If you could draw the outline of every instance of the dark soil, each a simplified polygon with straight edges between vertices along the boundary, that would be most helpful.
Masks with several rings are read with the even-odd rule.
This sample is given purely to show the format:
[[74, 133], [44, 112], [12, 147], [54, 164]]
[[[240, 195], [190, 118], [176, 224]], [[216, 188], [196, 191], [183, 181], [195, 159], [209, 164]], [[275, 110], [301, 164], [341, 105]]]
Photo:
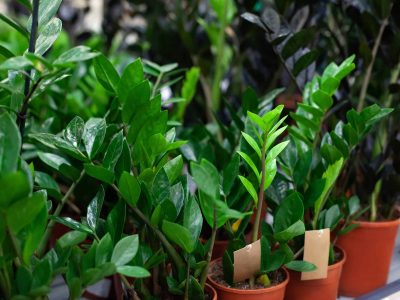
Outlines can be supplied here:
[[[223, 268], [221, 262], [219, 262], [212, 265], [210, 271], [210, 276], [213, 280], [222, 285], [231, 288], [246, 290], [251, 290], [250, 285], [248, 281], [244, 281], [235, 283], [233, 286], [229, 285], [224, 279], [223, 272]], [[269, 278], [271, 282], [271, 284], [269, 287], [275, 286], [281, 283], [286, 279], [286, 275], [284, 271], [281, 269], [278, 270], [273, 272], [268, 273]], [[264, 285], [258, 284], [256, 282], [254, 289], [262, 289], [266, 288]]]

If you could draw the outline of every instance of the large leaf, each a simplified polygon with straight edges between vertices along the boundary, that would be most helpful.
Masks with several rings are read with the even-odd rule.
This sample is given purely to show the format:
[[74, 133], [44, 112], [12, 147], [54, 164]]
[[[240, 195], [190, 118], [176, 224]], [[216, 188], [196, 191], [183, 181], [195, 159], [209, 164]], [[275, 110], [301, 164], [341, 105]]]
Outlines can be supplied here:
[[193, 238], [191, 232], [185, 227], [181, 225], [167, 221], [163, 221], [162, 228], [162, 229], [164, 233], [167, 237], [169, 239], [175, 243], [183, 249], [186, 253], [190, 253], [194, 251], [195, 248], [198, 241], [198, 240]]
[[122, 131], [120, 131], [114, 136], [109, 145], [105, 154], [105, 156], [103, 162], [103, 166], [108, 169], [112, 171], [113, 171], [115, 166], [117, 163], [119, 158], [122, 153], [123, 149], [123, 135]]
[[47, 50], [51, 47], [58, 37], [62, 29], [62, 24], [61, 20], [57, 18], [54, 18], [44, 26], [39, 35], [36, 41], [36, 46], [35, 53], [39, 55], [41, 55], [45, 54]]
[[185, 205], [184, 210], [183, 222], [183, 226], [187, 228], [192, 235], [192, 239], [196, 240], [199, 238], [202, 227], [203, 221], [203, 219], [200, 208], [195, 198], [194, 197], [190, 197]]
[[87, 174], [92, 177], [106, 183], [111, 184], [114, 182], [115, 176], [113, 172], [101, 166], [85, 163], [84, 165], [84, 169]]
[[281, 204], [280, 204], [274, 217], [274, 231], [279, 232], [283, 231], [298, 221], [303, 219], [304, 212], [303, 201], [301, 194], [297, 192], [293, 192], [283, 200]]
[[[39, 15], [38, 24], [39, 30], [51, 20], [56, 14], [61, 4], [62, 0], [42, 0], [40, 1], [39, 10]], [[28, 19], [27, 26], [28, 31], [31, 31], [32, 21], [32, 16]]]
[[21, 140], [20, 136], [19, 131], [14, 121], [8, 113], [4, 111], [4, 113], [0, 115], [0, 174], [3, 173], [13, 172], [16, 171], [18, 162], [19, 154], [21, 147]]
[[121, 102], [124, 103], [128, 97], [130, 89], [138, 84], [144, 80], [143, 66], [140, 58], [138, 58], [127, 66], [124, 70], [119, 83], [118, 88], [118, 96]]
[[118, 267], [117, 268], [117, 272], [128, 277], [139, 278], [146, 278], [151, 276], [150, 272], [145, 269], [141, 267], [135, 266], [120, 266]]
[[181, 175], [183, 167], [183, 160], [181, 154], [173, 159], [168, 161], [163, 167], [167, 175], [170, 182], [171, 183], [172, 183]]
[[91, 59], [99, 55], [99, 53], [97, 53], [91, 52], [91, 48], [84, 46], [79, 46], [72, 48], [63, 53], [55, 60], [53, 64], [59, 66], [66, 65], [72, 63], [74, 63]]
[[107, 232], [111, 235], [114, 245], [120, 239], [125, 225], [126, 211], [126, 207], [125, 203], [126, 202], [121, 199], [120, 199], [108, 215], [106, 221], [106, 228]]
[[141, 190], [140, 185], [137, 179], [132, 175], [124, 171], [121, 176], [118, 185], [121, 194], [127, 203], [133, 207], [135, 207], [140, 196]]
[[98, 118], [91, 118], [85, 124], [82, 138], [83, 138], [84, 145], [90, 159], [93, 159], [99, 150], [103, 142], [106, 132], [106, 123], [104, 119]]
[[11, 173], [7, 173], [1, 176], [0, 177], [0, 187], [1, 185], [0, 194], [0, 208], [6, 209], [10, 205], [21, 199], [26, 197], [29, 195], [30, 191], [29, 178], [21, 171]]
[[71, 162], [67, 159], [61, 156], [55, 154], [49, 153], [38, 152], [39, 157], [44, 163], [58, 171], [61, 174], [73, 180], [76, 180], [79, 176], [79, 170], [73, 166]]
[[191, 169], [194, 181], [199, 189], [206, 194], [211, 197], [215, 199], [219, 199], [220, 184], [220, 180], [219, 176], [218, 171], [215, 166], [206, 159], [202, 159], [200, 164], [191, 161]]
[[108, 91], [116, 94], [120, 78], [118, 73], [110, 61], [103, 55], [100, 55], [95, 58], [93, 62], [94, 68], [96, 75], [97, 78], [103, 87]]
[[294, 238], [295, 237], [304, 234], [305, 230], [305, 226], [303, 222], [299, 219], [298, 221], [288, 227], [282, 231], [275, 233], [274, 236], [275, 239], [281, 242], [287, 242]]
[[135, 256], [138, 250], [139, 246], [139, 242], [138, 235], [132, 235], [124, 238], [119, 241], [116, 245], [112, 253], [111, 260], [117, 267], [122, 266], [130, 262]]

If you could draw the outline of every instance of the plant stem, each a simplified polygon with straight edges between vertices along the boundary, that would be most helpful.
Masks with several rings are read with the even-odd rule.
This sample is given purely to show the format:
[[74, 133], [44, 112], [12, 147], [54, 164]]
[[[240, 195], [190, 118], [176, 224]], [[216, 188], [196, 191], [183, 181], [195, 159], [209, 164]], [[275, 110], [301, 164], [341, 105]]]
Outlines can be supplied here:
[[302, 247], [294, 254], [293, 258], [294, 260], [298, 258], [303, 252], [304, 250], [304, 246]]
[[224, 10], [223, 17], [220, 23], [220, 25], [217, 43], [217, 50], [215, 60], [215, 71], [213, 80], [212, 91], [212, 108], [214, 112], [218, 111], [220, 104], [220, 98], [221, 94], [220, 90], [220, 86], [223, 75], [224, 68], [223, 61], [225, 42], [226, 15], [228, 1], [224, 1]]
[[390, 17], [393, 4], [391, 4], [390, 7], [389, 12], [387, 16], [382, 22], [372, 50], [371, 56], [371, 60], [367, 68], [366, 72], [360, 93], [359, 97], [359, 101], [357, 107], [357, 111], [359, 112], [363, 109], [365, 101], [367, 91], [371, 77], [373, 67], [377, 54], [381, 41], [384, 31], [389, 22], [388, 22]]
[[[27, 71], [29, 76], [25, 76], [24, 92], [25, 98], [21, 109], [17, 117], [18, 121], [19, 128], [22, 141], [24, 136], [25, 125], [27, 114], [29, 99], [28, 95], [30, 94], [30, 82], [31, 68]], [[37, 35], [38, 25], [39, 3], [39, 0], [33, 0], [32, 22], [31, 26], [31, 30], [29, 39], [29, 43], [28, 52], [33, 53], [35, 52], [36, 39]], [[21, 149], [22, 147], [23, 141], [21, 144]]]
[[217, 230], [216, 211], [215, 206], [214, 209], [214, 222], [212, 230], [210, 246], [209, 250], [207, 254], [207, 262], [205, 266], [201, 275], [200, 284], [203, 290], [204, 290], [205, 285], [208, 273], [210, 262], [211, 262], [212, 254], [215, 242]]
[[[262, 176], [261, 177], [261, 182], [259, 191], [258, 196], [258, 201], [257, 205], [256, 216], [252, 233], [252, 241], [253, 243], [258, 240], [261, 217], [261, 213], [264, 200], [264, 197], [265, 193], [264, 193], [266, 169], [266, 156], [265, 158], [266, 152], [266, 138], [264, 138], [263, 141], [261, 159], [262, 170], [261, 171]], [[252, 289], [254, 289], [255, 276], [252, 276], [249, 281], [251, 290]]]
[[158, 76], [154, 86], [153, 89], [152, 93], [151, 98], [155, 98], [154, 97], [156, 94], [157, 89], [159, 85], [161, 82], [163, 75], [162, 71]]
[[[53, 216], [57, 217], [61, 214], [62, 209], [67, 201], [73, 193], [76, 187], [83, 177], [85, 173], [85, 172], [83, 169], [78, 179], [74, 182], [61, 200], [58, 204], [55, 211], [54, 210]], [[56, 222], [55, 220], [51, 220], [48, 225], [45, 232], [41, 242], [37, 251], [37, 253], [39, 257], [43, 256], [45, 250], [47, 245], [47, 242], [52, 233], [53, 228]]]
[[373, 222], [375, 222], [377, 218], [377, 209], [378, 198], [379, 198], [382, 185], [382, 181], [380, 178], [375, 185], [373, 192], [371, 196], [371, 204], [370, 202], [371, 208], [370, 221]]
[[189, 259], [188, 257], [187, 264], [186, 281], [185, 287], [185, 291], [184, 300], [190, 300], [189, 297], [189, 290], [190, 268]]

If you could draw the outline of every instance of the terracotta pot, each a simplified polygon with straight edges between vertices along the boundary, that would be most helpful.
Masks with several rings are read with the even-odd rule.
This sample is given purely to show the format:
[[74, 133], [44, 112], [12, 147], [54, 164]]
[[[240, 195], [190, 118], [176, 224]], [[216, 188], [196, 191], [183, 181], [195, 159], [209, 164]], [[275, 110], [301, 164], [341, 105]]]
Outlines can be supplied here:
[[218, 299], [216, 290], [209, 284], [206, 283], [205, 288], [205, 292], [210, 296], [212, 297], [210, 298], [208, 299], [216, 300]]
[[[218, 300], [244, 300], [242, 299], [251, 300], [262, 300], [266, 299], [271, 300], [282, 300], [284, 299], [286, 287], [289, 281], [289, 274], [286, 269], [283, 269], [287, 278], [281, 283], [277, 285], [271, 287], [259, 289], [249, 290], [238, 289], [227, 287], [223, 285], [218, 283], [212, 279], [210, 275], [208, 275], [208, 280], [217, 292]], [[222, 263], [220, 258], [211, 262], [210, 270], [214, 264]]]
[[344, 266], [341, 280], [339, 290], [340, 295], [356, 297], [369, 292], [385, 285], [388, 277], [389, 269], [398, 229], [400, 223], [400, 219], [397, 220], [384, 222], [356, 222], [360, 226], [344, 235], [339, 237], [338, 244], [346, 251], [348, 259]]
[[338, 247], [337, 248], [342, 254], [342, 259], [338, 262], [332, 265], [328, 266], [328, 273], [327, 278], [323, 279], [309, 280], [301, 281], [301, 272], [291, 271], [293, 270], [288, 270], [290, 275], [290, 281], [287, 287], [286, 293], [285, 300], [319, 300], [323, 298], [325, 300], [335, 300], [337, 299], [339, 283], [342, 270], [344, 264], [346, 260], [346, 253]]

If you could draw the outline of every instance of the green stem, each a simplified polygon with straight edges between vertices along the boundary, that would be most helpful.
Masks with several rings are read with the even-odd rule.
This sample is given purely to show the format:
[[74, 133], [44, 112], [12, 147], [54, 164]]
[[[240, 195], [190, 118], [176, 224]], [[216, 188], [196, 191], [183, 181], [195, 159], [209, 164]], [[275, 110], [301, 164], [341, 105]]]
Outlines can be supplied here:
[[217, 50], [216, 54], [215, 63], [216, 68], [215, 70], [212, 88], [212, 108], [214, 112], [218, 111], [220, 104], [220, 86], [223, 75], [224, 67], [223, 63], [223, 59], [225, 43], [225, 39], [226, 17], [227, 5], [228, 1], [224, 1], [224, 9], [223, 18], [221, 21], [218, 35], [217, 46]]
[[153, 89], [152, 93], [151, 98], [154, 98], [155, 95], [159, 85], [160, 85], [163, 75], [162, 71], [158, 76]]
[[[25, 125], [27, 114], [29, 99], [28, 95], [30, 94], [30, 81], [31, 69], [28, 69], [28, 74], [25, 78], [24, 92], [25, 98], [20, 111], [17, 117], [17, 121], [19, 126], [20, 133], [22, 141], [24, 136]], [[39, 0], [33, 0], [32, 7], [32, 19], [31, 30], [29, 40], [29, 45], [28, 52], [33, 53], [35, 52], [36, 38], [37, 37], [39, 10]], [[22, 146], [23, 142], [21, 142], [21, 150]]]
[[201, 275], [200, 284], [203, 290], [204, 290], [205, 285], [208, 273], [210, 262], [211, 262], [212, 254], [215, 242], [217, 230], [216, 214], [216, 210], [214, 206], [214, 222], [212, 230], [211, 238], [210, 243], [210, 247], [207, 254], [207, 262], [205, 266]]
[[[258, 240], [259, 232], [261, 217], [261, 213], [265, 195], [264, 190], [265, 185], [266, 161], [266, 138], [264, 138], [263, 141], [261, 159], [262, 168], [261, 173], [262, 174], [261, 179], [260, 190], [259, 188], [256, 216], [252, 233], [252, 241], [253, 243]], [[249, 281], [251, 290], [252, 289], [254, 289], [255, 282], [255, 278], [256, 277], [252, 276]]]
[[[58, 204], [54, 213], [53, 212], [53, 216], [57, 217], [61, 214], [62, 209], [67, 201], [73, 193], [76, 187], [83, 177], [85, 173], [85, 172], [83, 169], [78, 179], [74, 182], [61, 200]], [[47, 242], [52, 233], [53, 228], [56, 222], [55, 220], [51, 220], [48, 225], [45, 232], [38, 249], [37, 253], [39, 257], [43, 256], [44, 253], [46, 249]]]
[[381, 190], [382, 184], [382, 180], [378, 180], [374, 188], [373, 192], [371, 196], [371, 204], [370, 202], [371, 208], [370, 221], [374, 223], [377, 219], [378, 201]]
[[390, 8], [388, 15], [382, 22], [376, 39], [372, 50], [371, 56], [371, 60], [367, 68], [366, 72], [360, 93], [359, 98], [359, 102], [357, 106], [357, 111], [359, 112], [363, 109], [368, 88], [371, 77], [373, 67], [377, 54], [381, 41], [384, 31], [389, 22], [390, 14], [391, 16], [391, 11], [393, 4], [392, 5], [391, 3]]

